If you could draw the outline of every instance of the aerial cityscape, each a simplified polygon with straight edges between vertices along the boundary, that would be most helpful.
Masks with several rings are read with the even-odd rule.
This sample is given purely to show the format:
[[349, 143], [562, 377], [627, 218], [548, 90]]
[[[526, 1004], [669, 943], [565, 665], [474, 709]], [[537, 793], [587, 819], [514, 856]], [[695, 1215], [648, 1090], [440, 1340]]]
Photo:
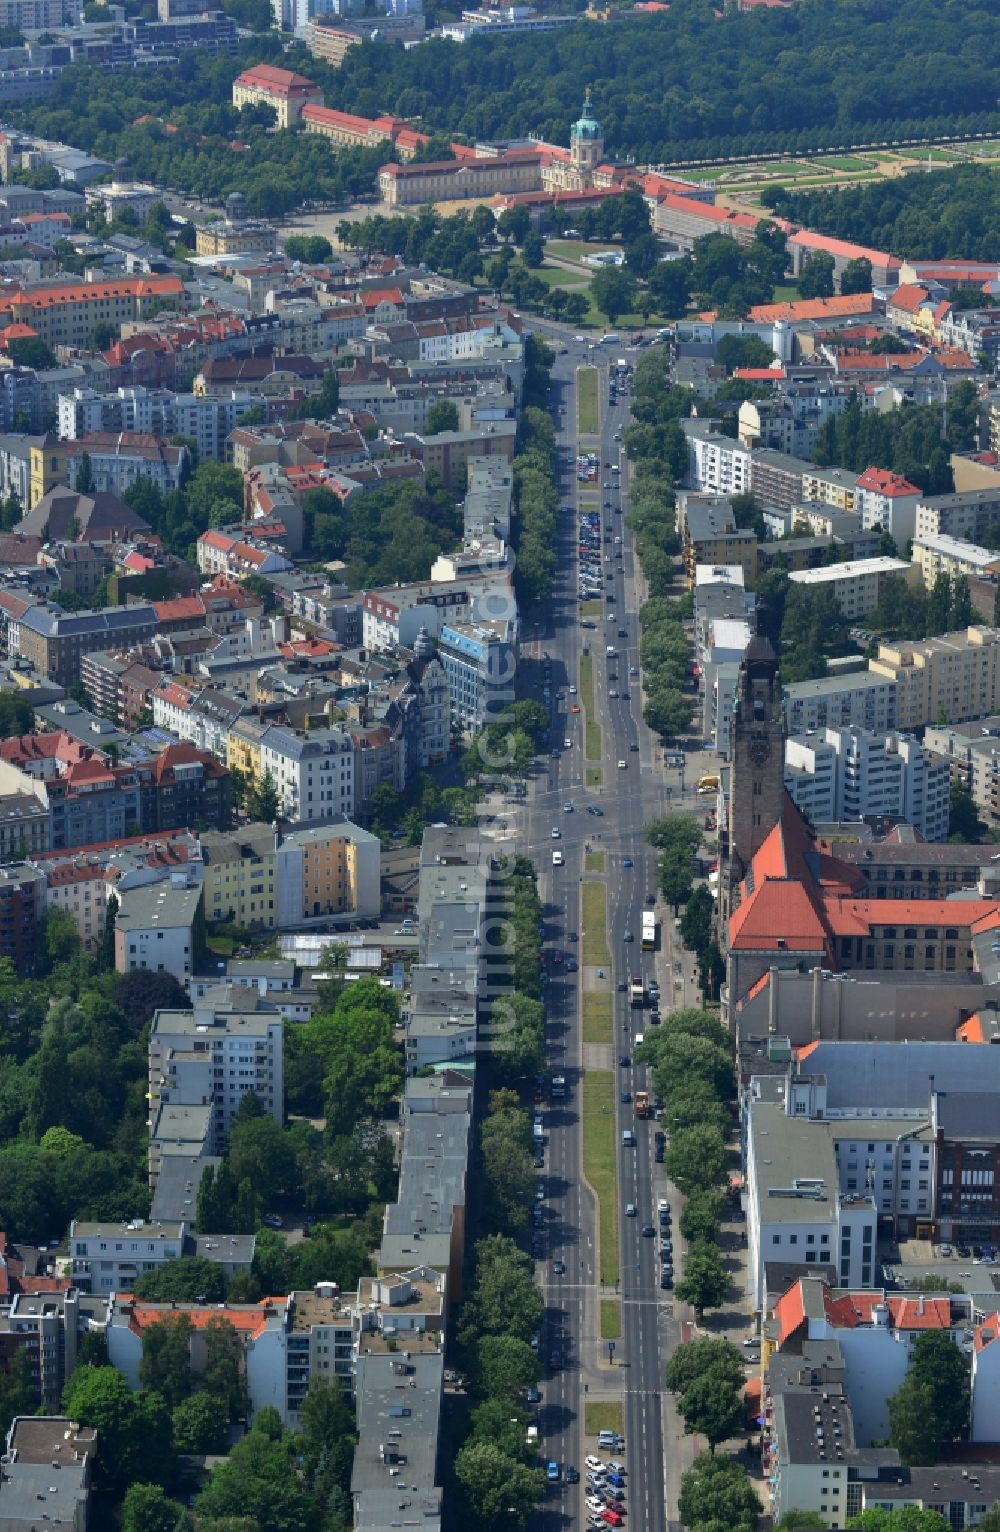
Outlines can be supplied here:
[[842, 1532], [1000, 1532], [1000, 766], [1000, 45], [993, 11], [924, 0], [471, 0], [0, 0], [0, 1532]]

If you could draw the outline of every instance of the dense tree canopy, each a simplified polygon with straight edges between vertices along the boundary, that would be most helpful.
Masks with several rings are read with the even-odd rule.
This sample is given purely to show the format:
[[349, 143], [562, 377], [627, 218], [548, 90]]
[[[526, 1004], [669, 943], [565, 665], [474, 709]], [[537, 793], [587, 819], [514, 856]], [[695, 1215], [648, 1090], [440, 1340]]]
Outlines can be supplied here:
[[[1000, 178], [994, 168], [962, 164], [929, 176], [923, 170], [899, 178], [829, 190], [795, 192], [786, 189], [769, 198], [774, 210], [814, 229], [910, 259], [960, 258], [993, 261], [1000, 241]], [[843, 291], [863, 291], [855, 282], [865, 279], [862, 272], [853, 272]], [[870, 268], [866, 280], [871, 288]]]
[[[890, 136], [905, 122], [957, 119], [980, 113], [987, 128], [996, 109], [995, 73], [999, 47], [991, 11], [915, 0], [903, 9], [865, 0], [832, 7], [810, 0], [789, 10], [757, 8], [748, 16], [734, 10], [718, 20], [707, 0], [676, 0], [668, 14], [602, 28], [596, 46], [594, 26], [583, 23], [539, 36], [477, 39], [458, 47], [442, 39], [408, 51], [377, 43], [349, 50], [330, 103], [367, 114], [383, 110], [421, 117], [425, 127], [477, 137], [499, 134], [509, 138], [535, 131], [564, 144], [580, 108], [581, 80], [590, 80], [609, 150], [652, 162], [702, 153], [746, 153], [787, 146], [806, 148]], [[949, 63], [957, 55], [964, 61], [960, 72]]]

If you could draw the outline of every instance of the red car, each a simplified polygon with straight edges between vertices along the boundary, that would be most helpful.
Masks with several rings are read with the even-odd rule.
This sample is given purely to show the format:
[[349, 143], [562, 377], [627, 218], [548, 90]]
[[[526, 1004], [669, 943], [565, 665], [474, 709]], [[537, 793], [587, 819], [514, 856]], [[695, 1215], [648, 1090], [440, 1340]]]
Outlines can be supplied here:
[[620, 1512], [610, 1508], [604, 1511], [601, 1515], [606, 1524], [612, 1527], [620, 1527], [623, 1523], [623, 1518]]

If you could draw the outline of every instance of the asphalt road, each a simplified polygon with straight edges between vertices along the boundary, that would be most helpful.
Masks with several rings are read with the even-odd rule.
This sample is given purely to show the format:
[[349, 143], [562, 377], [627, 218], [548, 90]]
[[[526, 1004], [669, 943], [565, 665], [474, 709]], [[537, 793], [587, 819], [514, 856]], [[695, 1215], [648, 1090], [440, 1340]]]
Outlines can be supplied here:
[[[549, 1069], [567, 1075], [567, 1100], [544, 1107], [547, 1138], [540, 1271], [548, 1304], [541, 1348], [546, 1365], [539, 1421], [543, 1458], [580, 1467], [595, 1444], [583, 1439], [583, 1393], [596, 1380], [603, 1394], [623, 1386], [628, 1481], [625, 1526], [638, 1532], [660, 1532], [669, 1525], [668, 1504], [676, 1504], [676, 1482], [669, 1497], [662, 1405], [663, 1362], [679, 1338], [670, 1293], [660, 1290], [656, 1200], [667, 1192], [660, 1168], [654, 1164], [653, 1123], [635, 1122], [632, 1105], [618, 1102], [616, 1127], [620, 1210], [634, 1203], [638, 1216], [619, 1219], [623, 1329], [610, 1370], [600, 1341], [593, 1199], [583, 1185], [579, 1104], [583, 1051], [578, 1018], [578, 974], [566, 973], [565, 961], [583, 955], [568, 933], [579, 933], [584, 848], [605, 849], [615, 1037], [610, 1059], [619, 1092], [642, 1086], [644, 1070], [617, 1067], [618, 1053], [633, 1053], [635, 1034], [648, 1026], [649, 1010], [632, 1010], [616, 984], [638, 973], [660, 979], [663, 1011], [694, 998], [690, 968], [671, 952], [672, 920], [658, 904], [664, 947], [655, 957], [640, 951], [641, 916], [647, 892], [655, 891], [655, 854], [644, 842], [644, 823], [671, 808], [697, 806], [690, 766], [683, 801], [679, 773], [664, 770], [659, 743], [641, 721], [641, 686], [627, 672], [638, 664], [636, 568], [615, 475], [603, 465], [620, 459], [615, 434], [627, 424], [628, 396], [608, 405], [607, 370], [624, 348], [575, 344], [563, 334], [566, 350], [556, 357], [551, 408], [556, 422], [560, 501], [575, 510], [561, 517], [555, 594], [542, 626], [524, 636], [521, 695], [541, 697], [546, 656], [551, 670], [552, 743], [558, 754], [546, 756], [525, 805], [513, 818], [519, 849], [535, 858], [546, 912]], [[613, 502], [602, 514], [602, 529], [623, 538], [621, 559], [614, 544], [600, 544], [607, 599], [593, 627], [580, 626], [577, 567], [577, 479], [566, 457], [576, 449], [575, 369], [583, 362], [601, 366], [601, 437], [582, 444], [599, 452], [598, 499]], [[602, 787], [586, 788], [582, 714], [571, 713], [583, 643], [594, 657], [594, 691], [604, 750]], [[563, 1484], [546, 1498], [542, 1519], [546, 1529], [585, 1524], [584, 1489]], [[617, 683], [609, 685], [606, 645], [615, 646]], [[620, 1138], [625, 1127], [635, 1130], [637, 1148], [624, 1149]], [[552, 866], [552, 850], [562, 850], [565, 866]], [[602, 818], [585, 813], [591, 802], [602, 809]], [[553, 949], [564, 955], [561, 967], [550, 962]], [[653, 1239], [641, 1233], [647, 1222], [657, 1227]], [[565, 1273], [555, 1273], [554, 1261], [565, 1262]]]

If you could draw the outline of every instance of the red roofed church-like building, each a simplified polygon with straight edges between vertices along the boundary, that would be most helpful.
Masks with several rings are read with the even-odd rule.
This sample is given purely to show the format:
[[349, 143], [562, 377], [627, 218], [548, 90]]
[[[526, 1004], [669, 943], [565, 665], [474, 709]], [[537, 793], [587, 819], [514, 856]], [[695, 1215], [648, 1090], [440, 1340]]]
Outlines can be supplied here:
[[268, 64], [258, 64], [240, 74], [233, 82], [232, 101], [237, 108], [260, 104], [271, 106], [275, 110], [277, 128], [296, 127], [306, 104], [321, 104], [323, 91], [316, 83], [292, 71]]
[[773, 969], [901, 972], [962, 975], [977, 971], [976, 945], [1000, 927], [1000, 904], [995, 897], [959, 897], [895, 898], [871, 897], [871, 878], [820, 841], [784, 789], [784, 731], [777, 659], [768, 640], [757, 635], [747, 648], [734, 697], [728, 814], [720, 845], [720, 929], [727, 951], [727, 1009], [731, 1017]]

